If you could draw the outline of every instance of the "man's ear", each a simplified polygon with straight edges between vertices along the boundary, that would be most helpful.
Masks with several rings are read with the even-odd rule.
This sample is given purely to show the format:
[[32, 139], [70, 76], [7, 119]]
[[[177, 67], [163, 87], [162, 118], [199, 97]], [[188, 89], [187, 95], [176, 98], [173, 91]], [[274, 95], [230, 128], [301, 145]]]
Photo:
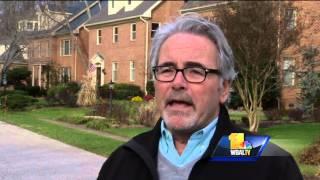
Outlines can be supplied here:
[[227, 100], [228, 99], [231, 86], [231, 82], [226, 80], [223, 80], [222, 87], [220, 90], [220, 97], [219, 99], [221, 104], [224, 104]]

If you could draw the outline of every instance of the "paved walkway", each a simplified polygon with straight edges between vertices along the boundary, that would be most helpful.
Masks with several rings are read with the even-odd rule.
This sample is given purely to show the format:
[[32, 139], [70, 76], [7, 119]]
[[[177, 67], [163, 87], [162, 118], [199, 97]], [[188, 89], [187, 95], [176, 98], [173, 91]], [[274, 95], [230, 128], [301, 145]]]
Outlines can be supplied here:
[[6, 123], [0, 121], [0, 180], [44, 180], [42, 179], [51, 180], [92, 180], [96, 178], [101, 167], [106, 158], [74, 147], [29, 131]]

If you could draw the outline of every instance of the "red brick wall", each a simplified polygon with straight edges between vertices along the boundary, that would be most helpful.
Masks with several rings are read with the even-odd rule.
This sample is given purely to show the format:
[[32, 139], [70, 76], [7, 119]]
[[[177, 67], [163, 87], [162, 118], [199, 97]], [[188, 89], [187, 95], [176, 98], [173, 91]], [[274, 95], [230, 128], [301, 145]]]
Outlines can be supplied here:
[[[289, 48], [282, 52], [281, 56], [281, 60], [285, 57], [291, 57], [295, 59], [295, 67], [299, 70], [303, 70], [302, 62], [303, 58], [301, 54], [301, 50], [307, 46], [320, 47], [320, 1], [293, 1], [293, 5], [297, 8], [298, 15], [297, 20], [298, 23], [302, 23], [303, 25], [302, 37], [301, 37], [299, 45], [293, 45], [289, 47]], [[295, 85], [291, 87], [283, 87], [281, 93], [281, 103], [285, 108], [289, 108], [289, 104], [294, 104], [294, 108], [298, 106], [298, 99], [300, 90], [297, 83], [299, 79], [295, 78]], [[283, 62], [281, 61], [281, 67], [283, 66]], [[316, 70], [320, 71], [320, 67]], [[319, 59], [320, 55], [318, 58]]]

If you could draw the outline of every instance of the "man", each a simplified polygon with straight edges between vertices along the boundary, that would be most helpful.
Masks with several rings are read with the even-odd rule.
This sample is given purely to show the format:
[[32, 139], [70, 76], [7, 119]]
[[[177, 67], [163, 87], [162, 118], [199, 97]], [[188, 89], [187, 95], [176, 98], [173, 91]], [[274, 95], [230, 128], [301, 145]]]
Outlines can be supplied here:
[[135, 137], [126, 144], [117, 149], [104, 164], [97, 179], [122, 179], [153, 180], [218, 179], [291, 179], [302, 179], [301, 173], [293, 159], [288, 153], [273, 144], [269, 144], [266, 150], [269, 156], [261, 157], [255, 162], [224, 162], [210, 161], [218, 142], [222, 136], [237, 132], [240, 133], [251, 134], [238, 128], [231, 124], [227, 111], [224, 105], [228, 97], [231, 83], [235, 75], [232, 51], [219, 27], [194, 14], [179, 17], [173, 22], [162, 26], [157, 32], [153, 40], [151, 52], [151, 62], [155, 79], [155, 94], [158, 107], [161, 113], [161, 117], [154, 129]]

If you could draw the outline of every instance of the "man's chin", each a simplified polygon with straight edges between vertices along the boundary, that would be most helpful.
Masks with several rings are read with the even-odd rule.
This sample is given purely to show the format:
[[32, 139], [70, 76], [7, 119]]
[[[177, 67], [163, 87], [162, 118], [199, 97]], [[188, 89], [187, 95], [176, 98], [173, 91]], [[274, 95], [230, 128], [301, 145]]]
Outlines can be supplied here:
[[163, 117], [166, 125], [169, 130], [180, 131], [189, 131], [193, 129], [195, 125], [195, 122], [194, 117], [186, 116], [167, 115], [166, 115], [165, 116], [165, 113]]

